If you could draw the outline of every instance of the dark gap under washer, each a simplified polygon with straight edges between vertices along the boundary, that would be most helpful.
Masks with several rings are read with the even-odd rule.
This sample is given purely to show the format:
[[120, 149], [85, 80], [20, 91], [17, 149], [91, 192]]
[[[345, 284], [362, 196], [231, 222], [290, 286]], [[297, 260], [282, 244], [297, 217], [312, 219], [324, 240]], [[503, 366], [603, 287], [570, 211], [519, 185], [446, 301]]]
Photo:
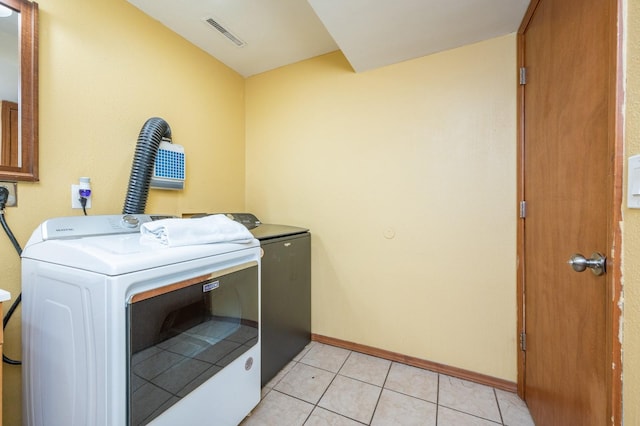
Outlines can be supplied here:
[[261, 306], [262, 310], [261, 319], [261, 386], [266, 384], [311, 341], [311, 259], [310, 234], [308, 229], [286, 225], [264, 224], [252, 213], [225, 213], [229, 218], [246, 226], [260, 243], [264, 253], [262, 259]]

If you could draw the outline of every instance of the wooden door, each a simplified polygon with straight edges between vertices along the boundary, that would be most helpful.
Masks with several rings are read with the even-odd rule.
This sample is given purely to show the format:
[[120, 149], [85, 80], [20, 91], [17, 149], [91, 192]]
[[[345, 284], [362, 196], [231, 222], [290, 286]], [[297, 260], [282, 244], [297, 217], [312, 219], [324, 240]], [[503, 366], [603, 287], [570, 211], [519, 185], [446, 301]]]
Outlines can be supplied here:
[[[617, 116], [617, 0], [538, 0], [531, 6], [521, 29], [519, 58], [526, 70], [526, 81], [521, 89], [521, 157], [522, 183], [520, 191], [527, 205], [521, 227], [520, 254], [522, 261], [522, 327], [525, 332], [526, 349], [521, 358], [520, 388], [537, 425], [611, 425], [611, 414], [618, 419], [612, 396], [619, 390], [611, 370], [616, 350], [612, 347], [614, 322], [611, 295], [618, 275], [610, 271], [616, 267], [614, 242], [619, 231], [613, 226], [620, 200], [616, 187], [621, 172], [616, 170], [618, 149], [616, 128]], [[596, 251], [608, 256], [608, 273], [596, 277], [590, 270], [575, 272], [567, 262], [573, 254], [580, 253], [589, 258]]]

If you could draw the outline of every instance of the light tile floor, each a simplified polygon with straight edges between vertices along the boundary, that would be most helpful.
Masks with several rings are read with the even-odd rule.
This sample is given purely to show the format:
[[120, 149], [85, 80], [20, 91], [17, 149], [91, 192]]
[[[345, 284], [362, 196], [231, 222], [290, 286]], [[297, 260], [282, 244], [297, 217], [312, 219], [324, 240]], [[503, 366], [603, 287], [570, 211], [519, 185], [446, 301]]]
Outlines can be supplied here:
[[262, 389], [262, 401], [240, 425], [245, 426], [328, 426], [394, 425], [453, 426], [534, 426], [525, 403], [512, 393], [422, 369], [315, 342], [311, 343], [269, 383]]

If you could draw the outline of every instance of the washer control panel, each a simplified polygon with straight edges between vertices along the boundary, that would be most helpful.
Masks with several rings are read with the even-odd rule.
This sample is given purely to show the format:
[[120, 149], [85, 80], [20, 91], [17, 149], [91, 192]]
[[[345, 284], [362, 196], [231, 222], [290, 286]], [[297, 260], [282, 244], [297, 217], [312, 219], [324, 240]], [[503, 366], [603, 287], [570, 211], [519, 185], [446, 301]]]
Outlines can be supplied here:
[[161, 215], [135, 214], [127, 214], [123, 215], [108, 215], [76, 216], [52, 218], [47, 220], [41, 224], [41, 230], [42, 240], [70, 238], [78, 238], [92, 236], [122, 234], [139, 232], [141, 224], [153, 221], [170, 218], [175, 216]]
[[247, 229], [251, 229], [255, 228], [261, 224], [261, 223], [256, 216], [250, 213], [224, 213], [228, 218], [233, 220], [244, 225]]

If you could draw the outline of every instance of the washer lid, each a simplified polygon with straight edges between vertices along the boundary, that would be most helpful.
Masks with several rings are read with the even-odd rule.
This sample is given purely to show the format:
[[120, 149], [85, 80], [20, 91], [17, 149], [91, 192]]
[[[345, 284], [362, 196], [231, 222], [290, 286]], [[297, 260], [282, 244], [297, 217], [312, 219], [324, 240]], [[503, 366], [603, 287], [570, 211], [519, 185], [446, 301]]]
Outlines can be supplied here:
[[[299, 234], [308, 232], [308, 228], [302, 228], [294, 226], [262, 223], [253, 213], [216, 213], [225, 215], [229, 218], [237, 222], [242, 224], [249, 229], [253, 236], [259, 240], [264, 240], [281, 237]], [[209, 215], [209, 213], [196, 215], [193, 217], [200, 217]]]
[[146, 244], [141, 241], [139, 228], [141, 223], [156, 219], [147, 215], [135, 215], [131, 221], [122, 221], [123, 215], [111, 216], [84, 216], [49, 219], [39, 226], [33, 233], [22, 253], [22, 258], [51, 263], [113, 276], [212, 256], [216, 256], [248, 249], [259, 247], [259, 242], [255, 239], [248, 243], [221, 243], [203, 244], [169, 248]]
[[255, 228], [249, 230], [258, 240], [264, 240], [281, 237], [294, 235], [308, 232], [308, 229], [293, 226], [273, 224], [265, 224], [263, 223]]
[[245, 255], [239, 251], [244, 251], [247, 256], [253, 256], [259, 253], [259, 241], [254, 239], [249, 243], [220, 243], [195, 245], [170, 248], [161, 248], [140, 243], [140, 236], [136, 234], [121, 234], [117, 235], [88, 237], [75, 239], [59, 239], [47, 240], [26, 246], [22, 254], [22, 259], [30, 259], [113, 276], [165, 266], [213, 256], [220, 256], [220, 262], [224, 261], [223, 257], [227, 255], [231, 258], [235, 258]]
[[136, 214], [125, 214], [123, 215], [106, 215], [74, 216], [50, 218], [42, 223], [33, 233], [28, 244], [44, 240], [80, 238], [92, 236], [139, 233], [142, 224], [163, 219], [171, 218], [174, 216], [158, 215]]

